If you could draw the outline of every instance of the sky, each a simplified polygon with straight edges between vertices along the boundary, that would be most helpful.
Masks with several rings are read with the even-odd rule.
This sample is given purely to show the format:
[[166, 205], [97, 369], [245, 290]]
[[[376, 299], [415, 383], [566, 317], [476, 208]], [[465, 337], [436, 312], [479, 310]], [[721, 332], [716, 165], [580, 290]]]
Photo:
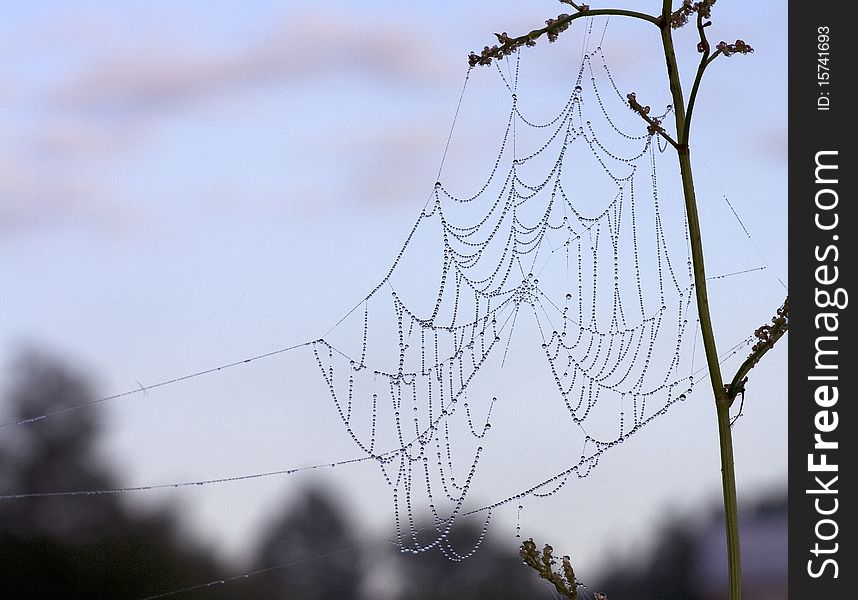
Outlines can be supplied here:
[[[434, 187], [467, 70], [467, 54], [493, 41], [493, 31], [526, 32], [568, 8], [555, 2], [275, 2], [13, 2], [0, 25], [0, 277], [5, 282], [0, 319], [0, 368], [8, 381], [13, 357], [24, 346], [43, 348], [84, 367], [105, 397], [290, 347], [322, 337], [383, 278]], [[707, 72], [695, 113], [692, 147], [709, 274], [766, 268], [709, 282], [718, 347], [725, 350], [768, 321], [786, 294], [786, 8], [761, 1], [717, 4], [709, 39], [746, 40], [756, 52], [717, 60]], [[207, 479], [337, 462], [358, 456], [312, 363], [291, 350], [219, 372], [98, 404], [110, 427], [105, 449], [129, 486]], [[605, 457], [593, 473], [546, 500], [501, 508], [492, 525], [500, 540], [515, 545], [515, 527], [577, 554], [579, 570], [598, 569], [612, 552], [644, 545], [647, 535], [670, 515], [693, 512], [717, 503], [720, 483], [714, 405], [701, 384], [688, 401], [680, 404]], [[393, 526], [389, 493], [373, 468], [359, 464], [226, 484], [128, 494], [140, 506], [175, 501], [189, 517], [189, 533], [219, 545], [227, 556], [241, 557], [254, 535], [302, 485], [324, 479], [371, 531]], [[734, 427], [739, 495], [747, 499], [787, 486], [786, 345], [785, 339], [752, 371], [743, 416]], [[443, 167], [445, 187], [483, 177], [498, 148], [490, 123], [500, 103], [496, 70], [473, 71], [452, 138], [461, 149]], [[619, 88], [644, 95], [664, 88], [663, 62], [655, 29], [614, 19], [595, 25]], [[521, 83], [533, 111], [548, 113], [570, 86], [563, 66], [580, 60], [584, 35], [573, 27], [553, 46], [544, 41], [521, 57]], [[527, 475], [512, 430], [496, 478]], [[693, 29], [677, 36], [687, 91], [697, 56]], [[502, 407], [511, 427], [527, 415], [527, 388]], [[629, 2], [622, 5], [654, 13], [660, 2]], [[496, 501], [489, 479], [475, 503]]]

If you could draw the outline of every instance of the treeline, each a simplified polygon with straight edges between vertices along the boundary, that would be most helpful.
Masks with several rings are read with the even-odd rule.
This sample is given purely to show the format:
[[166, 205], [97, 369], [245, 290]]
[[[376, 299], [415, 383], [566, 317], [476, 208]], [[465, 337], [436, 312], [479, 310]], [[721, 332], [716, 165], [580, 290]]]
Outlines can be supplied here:
[[[100, 599], [140, 599], [186, 590], [166, 597], [179, 599], [402, 600], [533, 600], [554, 598], [553, 587], [523, 565], [515, 544], [495, 545], [488, 539], [474, 556], [462, 562], [452, 562], [436, 550], [416, 555], [400, 555], [382, 531], [376, 539], [359, 539], [351, 516], [330, 490], [313, 486], [293, 497], [252, 546], [246, 564], [225, 564], [215, 552], [182, 534], [180, 511], [169, 505], [144, 512], [128, 503], [129, 494], [54, 496], [0, 499], [0, 600]], [[0, 407], [0, 422], [7, 423], [52, 414], [49, 419], [0, 429], [0, 495], [19, 493], [35, 494], [69, 490], [109, 490], [120, 486], [120, 479], [98, 448], [105, 429], [98, 409], [68, 410], [98, 399], [86, 377], [60, 361], [36, 352], [26, 352], [13, 364]], [[631, 556], [626, 551], [608, 561], [598, 578], [582, 577], [590, 586], [578, 597], [591, 599], [596, 591], [606, 591], [610, 600], [717, 600], [724, 597], [721, 532], [718, 514], [706, 519], [668, 519], [644, 552]], [[743, 554], [747, 600], [786, 599], [786, 495], [743, 509], [743, 538], [750, 539]], [[463, 525], [454, 528], [450, 542], [457, 548], [468, 548], [480, 533]], [[537, 540], [554, 544], [560, 556], [568, 540]]]
[[[466, 563], [453, 563], [436, 551], [416, 556], [402, 556], [380, 536], [378, 540], [358, 539], [347, 513], [330, 492], [318, 487], [307, 489], [285, 505], [283, 514], [274, 520], [252, 549], [248, 564], [224, 564], [213, 551], [182, 536], [179, 512], [169, 506], [146, 512], [130, 507], [125, 494], [32, 497], [0, 500], [0, 599], [138, 599], [198, 586], [250, 571], [256, 574], [170, 596], [214, 600], [230, 598], [332, 600], [513, 599], [543, 597], [546, 591], [522, 566], [514, 548], [501, 549], [488, 543]], [[104, 428], [98, 409], [63, 411], [97, 399], [87, 378], [62, 362], [32, 350], [21, 355], [9, 371], [13, 375], [4, 392], [2, 422], [20, 421], [51, 413], [52, 417], [25, 425], [4, 427], [0, 436], [0, 494], [20, 493], [35, 494], [71, 490], [109, 490], [120, 486], [119, 478], [98, 448]], [[454, 534], [463, 547], [479, 535], [463, 525]]]

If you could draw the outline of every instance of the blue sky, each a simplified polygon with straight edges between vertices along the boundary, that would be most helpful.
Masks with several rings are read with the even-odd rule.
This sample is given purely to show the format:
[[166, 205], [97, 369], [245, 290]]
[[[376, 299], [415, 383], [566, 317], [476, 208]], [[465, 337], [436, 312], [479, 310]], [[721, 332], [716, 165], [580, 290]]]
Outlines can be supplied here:
[[[85, 365], [107, 395], [319, 338], [381, 279], [431, 192], [467, 69], [466, 54], [492, 41], [492, 31], [524, 32], [568, 7], [546, 0], [525, 6], [521, 3], [267, 2], [11, 2], [0, 29], [0, 280], [6, 282], [0, 321], [0, 355], [7, 378], [10, 358], [24, 343], [44, 347]], [[757, 52], [718, 61], [708, 70], [695, 116], [694, 153], [709, 272], [712, 276], [765, 265], [767, 269], [711, 282], [710, 295], [720, 347], [725, 350], [768, 320], [785, 295], [786, 269], [786, 9], [759, 1], [716, 5], [712, 40], [745, 38]], [[130, 485], [202, 479], [330, 462], [356, 455], [319, 381], [288, 353], [225, 372], [102, 405], [112, 427], [106, 447]], [[522, 530], [561, 546], [564, 537], [587, 540], [581, 568], [596, 568], [607, 550], [638, 541], [670, 511], [688, 510], [717, 498], [719, 488], [714, 410], [702, 384], [693, 397], [604, 459], [596, 472], [550, 500], [527, 503], [521, 517]], [[744, 415], [735, 428], [739, 489], [748, 497], [786, 482], [786, 342], [753, 371]], [[195, 534], [223, 544], [235, 556], [286, 496], [314, 477], [313, 473], [133, 498], [143, 504], [173, 499], [188, 509]], [[605, 32], [604, 48], [619, 86], [642, 95], [665, 83], [656, 32], [613, 19]], [[558, 66], [579, 61], [583, 37], [570, 29], [555, 46], [543, 42], [522, 58], [522, 81], [530, 84], [533, 111], [547, 111], [569, 85]], [[476, 103], [460, 115], [456, 138], [479, 170], [497, 150], [488, 125], [494, 104], [489, 73], [474, 73], [468, 87]], [[325, 477], [350, 498], [368, 528], [391, 525], [390, 504], [375, 471], [356, 466], [331, 469]], [[515, 507], [496, 518], [501, 538], [514, 544]], [[697, 60], [691, 28], [678, 39], [687, 68]], [[450, 160], [444, 177], [468, 181], [467, 163]], [[723, 199], [726, 194], [753, 238], [749, 242]], [[658, 2], [629, 2], [622, 5], [655, 12]], [[524, 400], [505, 409], [513, 417], [525, 409]]]

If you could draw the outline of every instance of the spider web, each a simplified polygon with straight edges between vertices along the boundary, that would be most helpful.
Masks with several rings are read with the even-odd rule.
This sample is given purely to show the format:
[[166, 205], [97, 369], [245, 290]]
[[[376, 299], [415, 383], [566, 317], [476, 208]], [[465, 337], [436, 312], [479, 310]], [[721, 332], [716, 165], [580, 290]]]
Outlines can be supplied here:
[[[437, 547], [454, 561], [470, 556], [483, 538], [494, 508], [529, 497], [553, 495], [571, 479], [585, 477], [609, 449], [617, 446], [691, 392], [694, 331], [692, 270], [683, 208], [676, 197], [663, 212], [657, 161], [664, 149], [630, 110], [615, 82], [600, 46], [584, 54], [564, 103], [554, 115], [542, 120], [527, 113], [528, 96], [519, 93], [519, 61], [496, 69], [507, 108], [505, 125], [492, 163], [475, 186], [441, 176], [386, 275], [327, 335], [311, 343], [316, 362], [346, 432], [364, 457], [373, 460], [391, 492], [398, 543], [403, 551], [422, 552]], [[510, 491], [504, 499], [474, 510], [468, 495], [483, 483], [477, 474], [495, 446], [521, 443], [527, 476], [511, 476], [499, 486]], [[543, 447], [504, 436], [493, 440], [493, 426], [505, 419], [533, 423], [537, 431], [561, 431], [559, 446]], [[446, 539], [458, 517], [485, 511], [483, 534], [470, 551], [455, 550]], [[542, 356], [540, 371], [532, 368], [522, 357]], [[435, 525], [427, 531], [418, 521], [427, 511]]]

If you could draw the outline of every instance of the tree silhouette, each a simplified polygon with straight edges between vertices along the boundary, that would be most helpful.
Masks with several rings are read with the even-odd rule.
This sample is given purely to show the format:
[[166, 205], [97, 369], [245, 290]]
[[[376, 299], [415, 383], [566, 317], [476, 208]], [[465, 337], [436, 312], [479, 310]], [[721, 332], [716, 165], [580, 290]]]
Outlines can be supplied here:
[[[0, 588], [3, 599], [98, 598], [136, 598], [205, 581], [223, 570], [208, 553], [179, 541], [175, 526], [175, 517], [167, 508], [143, 515], [130, 511], [116, 494], [57, 496], [48, 495], [0, 500]], [[21, 354], [11, 371], [15, 374], [4, 404], [12, 420], [20, 421], [51, 413], [53, 418], [7, 427], [0, 438], [0, 488], [6, 494], [48, 494], [59, 491], [105, 490], [117, 487], [116, 478], [97, 447], [103, 424], [97, 410], [67, 410], [94, 400], [91, 386], [81, 374], [42, 353], [30, 350]], [[209, 598], [227, 597], [215, 589]]]
[[314, 486], [303, 491], [270, 527], [257, 552], [256, 568], [263, 569], [283, 566], [268, 573], [258, 575], [252, 585], [250, 598], [300, 598], [304, 600], [357, 600], [360, 596], [361, 568], [357, 542], [345, 515], [330, 492], [319, 486]]

